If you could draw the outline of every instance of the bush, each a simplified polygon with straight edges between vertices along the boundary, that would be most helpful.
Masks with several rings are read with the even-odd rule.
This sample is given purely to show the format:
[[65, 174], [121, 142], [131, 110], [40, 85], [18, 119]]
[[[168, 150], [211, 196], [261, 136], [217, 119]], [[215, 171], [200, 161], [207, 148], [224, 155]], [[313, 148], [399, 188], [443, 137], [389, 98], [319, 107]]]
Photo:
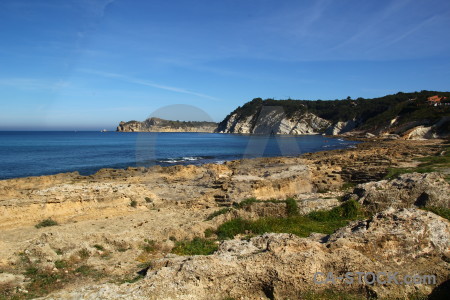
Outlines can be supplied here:
[[207, 216], [206, 221], [209, 221], [218, 216], [226, 213], [232, 210], [230, 209], [232, 208], [224, 208], [214, 212]]
[[47, 219], [42, 221], [35, 225], [35, 227], [39, 229], [40, 228], [45, 227], [54, 226], [58, 225], [58, 223], [50, 218]]
[[290, 216], [294, 216], [299, 214], [298, 208], [297, 201], [291, 198], [287, 198], [289, 199], [286, 199], [286, 207], [287, 215]]
[[197, 237], [190, 241], [187, 240], [183, 241], [178, 241], [175, 246], [172, 250], [172, 254], [173, 253], [180, 255], [209, 255], [215, 252], [218, 248], [217, 244], [214, 241]]
[[93, 246], [93, 247], [98, 250], [103, 251], [104, 249], [104, 247], [100, 245], [96, 244]]
[[238, 203], [234, 203], [233, 206], [238, 209], [241, 209], [251, 205], [251, 204], [259, 202], [256, 198], [248, 198]]
[[146, 238], [144, 245], [143, 243], [142, 248], [145, 252], [149, 253], [150, 252], [155, 252], [157, 249], [157, 245], [155, 241], [153, 240], [147, 240]]
[[138, 203], [137, 202], [136, 200], [132, 200], [130, 203], [130, 206], [134, 208], [136, 208]]

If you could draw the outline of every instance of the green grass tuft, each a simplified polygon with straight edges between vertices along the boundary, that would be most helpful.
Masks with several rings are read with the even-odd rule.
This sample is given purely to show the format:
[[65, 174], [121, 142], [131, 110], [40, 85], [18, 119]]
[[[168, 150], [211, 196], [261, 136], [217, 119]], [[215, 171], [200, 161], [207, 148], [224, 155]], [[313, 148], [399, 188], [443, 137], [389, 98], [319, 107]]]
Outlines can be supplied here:
[[209, 221], [220, 215], [224, 214], [232, 210], [230, 209], [232, 208], [224, 208], [214, 212], [207, 216], [206, 221]]
[[215, 252], [218, 248], [217, 244], [214, 241], [197, 237], [192, 240], [178, 241], [175, 246], [172, 250], [172, 254], [173, 253], [180, 255], [209, 255]]
[[239, 218], [226, 222], [219, 226], [216, 232], [219, 240], [230, 239], [239, 234], [261, 234], [270, 232], [283, 233], [290, 233], [295, 234], [301, 237], [306, 237], [314, 232], [327, 234], [331, 234], [337, 229], [347, 225], [350, 220], [354, 220], [363, 216], [360, 210], [359, 204], [355, 201], [347, 201], [340, 206], [328, 211], [323, 211], [313, 212], [307, 215], [292, 215], [285, 218], [267, 217], [254, 220], [247, 220]]
[[434, 213], [450, 221], [450, 210], [449, 208], [435, 207], [424, 207], [423, 210], [426, 210]]
[[287, 215], [290, 216], [294, 216], [299, 215], [299, 213], [297, 201], [292, 198], [288, 198], [287, 200], [286, 198], [286, 207]]
[[259, 202], [261, 202], [255, 198], [248, 198], [238, 203], [234, 203], [233, 206], [238, 209], [241, 209], [251, 205], [251, 204]]
[[46, 219], [42, 221], [35, 225], [35, 227], [39, 229], [39, 228], [46, 227], [54, 226], [58, 225], [58, 223], [50, 218]]

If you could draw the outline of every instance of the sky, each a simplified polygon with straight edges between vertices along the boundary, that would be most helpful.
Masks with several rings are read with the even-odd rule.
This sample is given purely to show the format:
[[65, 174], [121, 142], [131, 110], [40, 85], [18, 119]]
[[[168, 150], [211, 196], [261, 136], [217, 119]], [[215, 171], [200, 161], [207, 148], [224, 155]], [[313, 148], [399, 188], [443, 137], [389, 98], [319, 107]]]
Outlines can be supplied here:
[[[388, 94], [426, 90], [450, 91], [450, 1], [446, 0], [317, 0], [313, 1], [247, 0], [208, 1], [200, 0], [132, 0], [0, 0], [0, 130], [114, 130], [120, 121], [143, 120], [159, 111], [167, 111], [168, 106], [173, 108], [177, 119], [194, 120], [199, 116], [219, 122], [235, 108], [256, 97], [280, 99], [335, 99], [382, 96]], [[201, 110], [204, 114], [191, 113], [194, 109]]]

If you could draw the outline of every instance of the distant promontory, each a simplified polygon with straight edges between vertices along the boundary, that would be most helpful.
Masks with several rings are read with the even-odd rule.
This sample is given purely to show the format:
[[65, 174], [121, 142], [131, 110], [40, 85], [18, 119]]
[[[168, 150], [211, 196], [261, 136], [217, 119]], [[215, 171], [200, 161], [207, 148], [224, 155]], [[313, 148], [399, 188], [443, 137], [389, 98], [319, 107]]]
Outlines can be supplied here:
[[206, 132], [252, 134], [282, 134], [297, 135], [314, 134], [356, 136], [361, 137], [386, 136], [390, 138], [417, 139], [444, 138], [450, 136], [450, 92], [422, 91], [410, 93], [399, 93], [382, 97], [369, 99], [360, 98], [354, 99], [349, 97], [341, 100], [280, 100], [256, 98], [235, 109], [221, 123], [207, 122], [181, 121], [172, 121], [155, 118], [150, 118], [142, 122], [134, 121], [120, 123], [116, 131], [129, 132]]
[[153, 117], [149, 118], [142, 122], [137, 121], [121, 122], [115, 131], [122, 132], [202, 132], [211, 133], [215, 131], [218, 124], [214, 122], [200, 121], [174, 121]]

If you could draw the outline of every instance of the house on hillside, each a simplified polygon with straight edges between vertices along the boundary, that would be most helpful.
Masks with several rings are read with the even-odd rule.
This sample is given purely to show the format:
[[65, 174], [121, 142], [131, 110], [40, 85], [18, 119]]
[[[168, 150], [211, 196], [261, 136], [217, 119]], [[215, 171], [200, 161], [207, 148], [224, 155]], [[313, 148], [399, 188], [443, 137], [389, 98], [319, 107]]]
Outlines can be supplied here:
[[436, 96], [431, 96], [427, 98], [428, 105], [429, 104], [435, 106], [439, 106], [443, 103], [441, 101], [445, 100], [448, 98], [446, 97], [435, 95]]

